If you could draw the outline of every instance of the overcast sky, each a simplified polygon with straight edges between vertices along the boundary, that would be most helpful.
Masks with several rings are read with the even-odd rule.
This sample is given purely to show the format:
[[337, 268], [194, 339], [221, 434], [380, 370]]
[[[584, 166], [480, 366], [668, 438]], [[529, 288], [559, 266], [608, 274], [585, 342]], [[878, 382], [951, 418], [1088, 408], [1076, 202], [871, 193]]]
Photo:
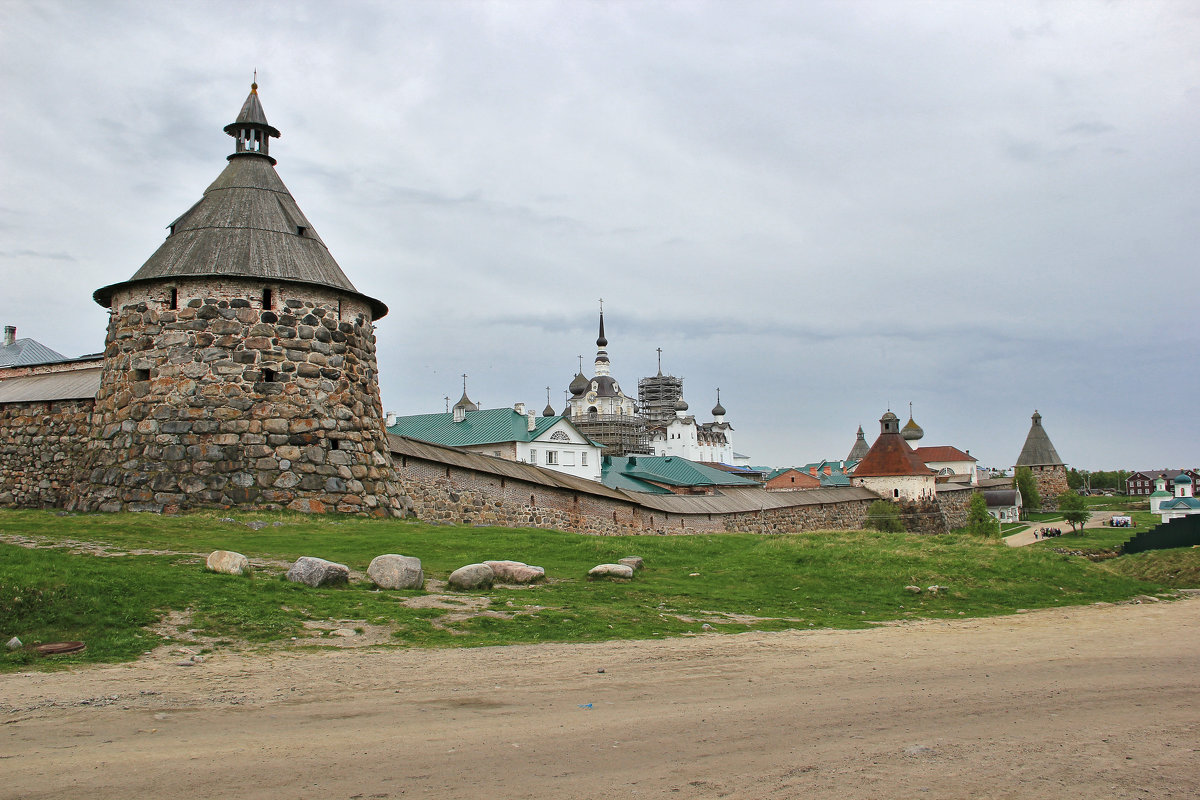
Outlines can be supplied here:
[[69, 356], [102, 350], [107, 313], [91, 300], [93, 289], [131, 277], [224, 166], [233, 142], [221, 129], [236, 117], [256, 68], [264, 110], [284, 136], [271, 144], [279, 173], [353, 284], [391, 307], [377, 328], [384, 407], [402, 414], [441, 411], [469, 373], [469, 395], [489, 408], [523, 402], [560, 409], [580, 354], [592, 375], [599, 298], [604, 298], [612, 371], [627, 389], [656, 371], [656, 347], [702, 422], [720, 390], [739, 452], [769, 466], [845, 457], [860, 423], [872, 441], [889, 406], [906, 421], [910, 400], [927, 444], [968, 448], [984, 466], [1009, 466], [1017, 458], [1036, 408], [1062, 458], [1088, 469], [1196, 466], [1200, 461], [1197, 257], [1200, 234], [1200, 8], [1195, 2], [457, 2], [0, 2], [0, 313], [3, 323]]

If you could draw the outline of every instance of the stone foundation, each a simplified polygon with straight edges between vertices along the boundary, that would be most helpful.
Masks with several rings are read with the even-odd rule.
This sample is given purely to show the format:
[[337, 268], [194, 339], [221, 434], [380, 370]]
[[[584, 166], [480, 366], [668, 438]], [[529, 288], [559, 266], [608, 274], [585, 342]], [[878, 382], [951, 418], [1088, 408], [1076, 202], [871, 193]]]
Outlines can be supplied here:
[[378, 392], [375, 341], [369, 310], [362, 301], [315, 287], [274, 286], [275, 297], [292, 297], [268, 308], [261, 285], [251, 282], [203, 283], [195, 280], [174, 286], [179, 308], [167, 308], [167, 300], [147, 299], [136, 287], [115, 293], [104, 355], [104, 374], [95, 405], [92, 430], [72, 507], [82, 510], [177, 511], [196, 507], [283, 508], [315, 513], [334, 512], [402, 516], [407, 505], [387, 448]]

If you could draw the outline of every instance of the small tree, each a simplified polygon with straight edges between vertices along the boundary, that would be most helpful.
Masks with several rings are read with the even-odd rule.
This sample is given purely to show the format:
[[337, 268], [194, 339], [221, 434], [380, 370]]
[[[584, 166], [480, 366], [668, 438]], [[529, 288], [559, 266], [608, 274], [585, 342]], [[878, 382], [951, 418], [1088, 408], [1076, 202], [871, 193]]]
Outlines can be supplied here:
[[988, 513], [986, 500], [983, 494], [979, 492], [974, 492], [969, 502], [968, 511], [967, 531], [971, 534], [990, 537], [998, 536], [1000, 532], [1000, 523]]
[[1041, 508], [1041, 500], [1036, 481], [1032, 471], [1029, 467], [1018, 467], [1015, 472], [1014, 485], [1021, 493], [1024, 511]]
[[1058, 496], [1059, 509], [1066, 521], [1071, 524], [1073, 531], [1081, 528], [1090, 519], [1091, 513], [1084, 498], [1073, 492], [1067, 491]]
[[898, 510], [895, 504], [886, 500], [877, 500], [868, 507], [865, 525], [870, 528], [886, 532], [903, 532], [905, 529]]

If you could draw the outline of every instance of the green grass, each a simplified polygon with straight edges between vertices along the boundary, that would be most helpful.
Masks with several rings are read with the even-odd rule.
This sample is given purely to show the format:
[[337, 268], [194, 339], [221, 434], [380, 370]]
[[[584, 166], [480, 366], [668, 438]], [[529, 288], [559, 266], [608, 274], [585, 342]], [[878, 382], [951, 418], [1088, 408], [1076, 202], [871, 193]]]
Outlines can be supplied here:
[[[1114, 528], [1110, 527], [1088, 528], [1070, 533], [1070, 526], [1065, 523], [1056, 526], [1064, 531], [1062, 536], [1036, 542], [1033, 546], [1053, 548], [1057, 547], [1088, 552], [1114, 550], [1134, 536], [1161, 523], [1161, 516], [1145, 511], [1140, 512], [1121, 512], [1130, 516], [1136, 524], [1137, 528]], [[1093, 510], [1093, 514], [1101, 513]]]
[[[729, 534], [685, 537], [592, 537], [556, 531], [435, 526], [415, 523], [278, 514], [200, 514], [178, 517], [133, 514], [60, 516], [52, 512], [0, 511], [0, 535], [28, 537], [43, 545], [36, 550], [0, 542], [0, 642], [15, 634], [27, 643], [82, 639], [88, 650], [78, 655], [36, 661], [36, 665], [130, 660], [162, 641], [146, 628], [172, 611], [189, 613], [187, 627], [214, 648], [321, 645], [325, 640], [303, 627], [305, 622], [348, 621], [340, 625], [381, 629], [390, 646], [471, 646], [550, 641], [592, 641], [697, 634], [706, 621], [721, 631], [862, 627], [891, 620], [1004, 614], [1019, 609], [1116, 600], [1164, 590], [1163, 580], [1120, 574], [1094, 563], [1039, 547], [1016, 548], [966, 535], [922, 536], [868, 531], [761, 536]], [[420, 557], [428, 579], [443, 580], [458, 566], [488, 559], [515, 559], [546, 568], [547, 584], [463, 595], [504, 616], [448, 615], [445, 609], [408, 607], [403, 602], [425, 592], [384, 592], [360, 582], [345, 588], [313, 590], [282, 579], [287, 563], [302, 555], [319, 555], [363, 573], [374, 555], [391, 552]], [[278, 564], [245, 579], [204, 571], [203, 557], [213, 549], [229, 549]], [[627, 583], [586, 580], [588, 568], [629, 555], [644, 556], [647, 567]], [[0, 652], [0, 671], [26, 667], [36, 660], [26, 651]], [[949, 587], [937, 595], [908, 593], [908, 585]], [[282, 523], [253, 532], [245, 523], [252, 519]]]

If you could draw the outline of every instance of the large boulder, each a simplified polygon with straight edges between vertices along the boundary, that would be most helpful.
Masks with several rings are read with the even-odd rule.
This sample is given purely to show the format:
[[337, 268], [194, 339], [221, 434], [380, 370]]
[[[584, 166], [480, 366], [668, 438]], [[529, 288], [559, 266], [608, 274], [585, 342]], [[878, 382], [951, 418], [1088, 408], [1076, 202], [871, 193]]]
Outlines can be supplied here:
[[217, 550], [209, 554], [206, 560], [206, 568], [214, 572], [240, 576], [249, 574], [250, 568], [248, 558], [244, 555], [233, 551]]
[[367, 576], [378, 587], [384, 589], [422, 589], [424, 585], [424, 577], [420, 559], [396, 554], [385, 554], [374, 557], [367, 570]]
[[637, 556], [632, 556], [619, 559], [617, 563], [631, 567], [634, 571], [638, 571], [644, 569], [644, 558]]
[[490, 567], [482, 563], [463, 566], [451, 573], [448, 579], [448, 584], [451, 588], [463, 590], [471, 590], [491, 587], [495, 579], [495, 574]]
[[602, 578], [632, 579], [634, 572], [633, 567], [623, 564], [600, 564], [588, 571], [588, 577], [593, 579]]
[[514, 561], [485, 561], [485, 565], [492, 569], [496, 581], [503, 583], [526, 584], [543, 580], [545, 576], [544, 568]]
[[315, 557], [300, 557], [287, 572], [286, 576], [289, 581], [303, 583], [314, 588], [326, 586], [346, 585], [349, 580], [349, 567]]

